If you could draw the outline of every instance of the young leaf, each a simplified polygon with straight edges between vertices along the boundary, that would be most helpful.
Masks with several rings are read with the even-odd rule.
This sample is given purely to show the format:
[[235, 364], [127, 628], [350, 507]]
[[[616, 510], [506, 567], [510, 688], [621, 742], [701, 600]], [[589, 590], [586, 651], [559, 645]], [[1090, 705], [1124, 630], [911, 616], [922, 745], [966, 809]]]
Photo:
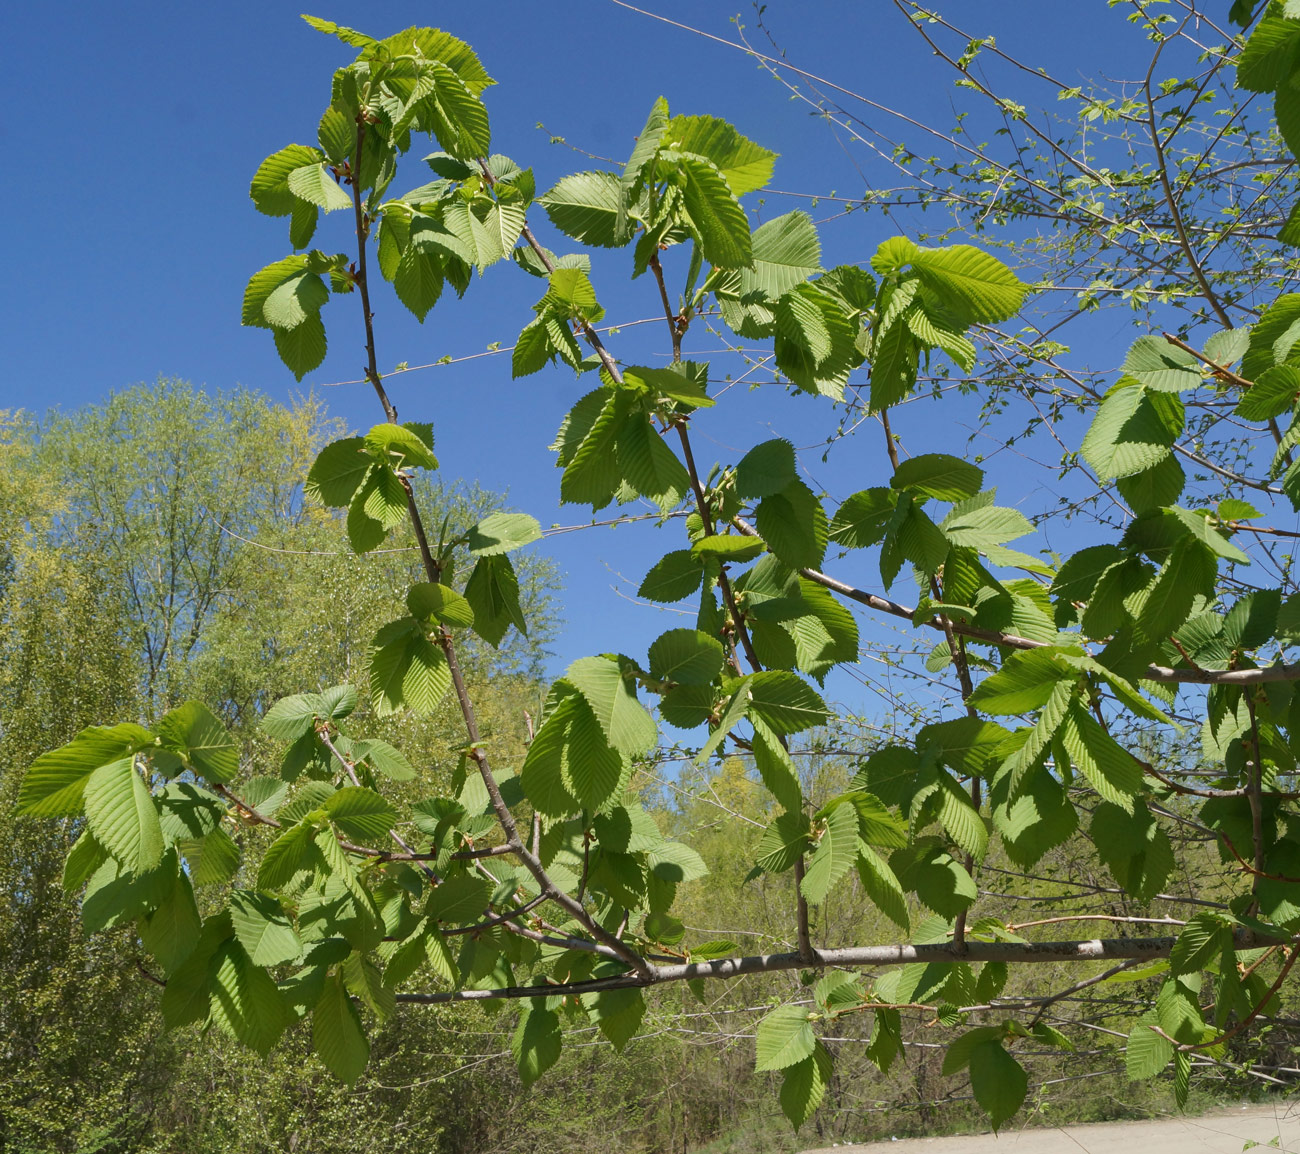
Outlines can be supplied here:
[[534, 998], [525, 1004], [511, 1043], [521, 1081], [529, 1086], [558, 1061], [561, 1052], [562, 1040], [558, 1017], [554, 1011], [545, 1008], [546, 999]]
[[618, 661], [602, 657], [587, 657], [574, 662], [566, 672], [566, 677], [579, 691], [590, 707], [611, 746], [626, 756], [635, 757], [646, 753], [657, 741], [657, 733], [653, 719], [636, 699], [633, 683]]
[[812, 1055], [785, 1068], [779, 1099], [783, 1112], [797, 1131], [810, 1118], [822, 1101], [833, 1071], [831, 1057], [821, 1042], [816, 1041]]
[[752, 249], [749, 225], [745, 214], [718, 168], [703, 158], [689, 155], [678, 155], [675, 160], [683, 180], [683, 202], [689, 221], [699, 236], [704, 258], [718, 268], [744, 268], [752, 264]]
[[974, 496], [980, 491], [984, 475], [981, 469], [961, 459], [944, 454], [924, 454], [901, 462], [890, 483], [894, 490], [913, 490], [943, 501], [958, 502]]
[[629, 237], [619, 223], [624, 214], [622, 185], [619, 177], [611, 173], [594, 171], [564, 177], [539, 201], [557, 229], [581, 243], [601, 247], [622, 247]]
[[21, 814], [37, 817], [73, 816], [83, 812], [83, 796], [87, 779], [96, 770], [153, 744], [153, 734], [134, 723], [123, 723], [112, 727], [94, 726], [84, 729], [69, 743], [42, 755], [27, 769], [19, 789], [17, 811]]
[[334, 1076], [349, 1085], [355, 1084], [369, 1059], [369, 1045], [356, 1008], [344, 986], [341, 974], [337, 971], [327, 978], [313, 1013], [312, 1040], [317, 1054]]
[[842, 803], [827, 814], [825, 830], [810, 859], [801, 887], [804, 898], [815, 904], [821, 904], [834, 886], [853, 867], [858, 855], [858, 815], [852, 804]]
[[747, 139], [726, 121], [710, 116], [679, 116], [668, 121], [663, 140], [666, 147], [704, 157], [719, 170], [734, 196], [739, 197], [764, 186], [771, 178], [776, 154]]
[[101, 766], [91, 774], [85, 786], [85, 807], [87, 820], [96, 839], [132, 873], [142, 873], [156, 866], [162, 858], [164, 844], [156, 806], [132, 756]]
[[972, 1050], [969, 1067], [972, 1091], [978, 1103], [988, 1116], [995, 1131], [1019, 1110], [1024, 1101], [1028, 1085], [1026, 1071], [1003, 1047], [1000, 1041], [991, 1039], [981, 1043]]
[[254, 965], [272, 966], [298, 961], [302, 956], [302, 943], [280, 903], [268, 895], [247, 890], [234, 890], [230, 899], [231, 922], [236, 936]]

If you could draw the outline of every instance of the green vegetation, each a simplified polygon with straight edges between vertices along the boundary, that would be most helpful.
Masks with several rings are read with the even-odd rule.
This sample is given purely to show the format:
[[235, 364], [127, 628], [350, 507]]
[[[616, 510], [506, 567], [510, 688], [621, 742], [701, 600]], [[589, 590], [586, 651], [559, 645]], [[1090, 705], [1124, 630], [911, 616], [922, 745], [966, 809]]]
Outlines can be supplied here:
[[[1236, 3], [1244, 47], [1194, 15], [1132, 9], [1152, 48], [1151, 74], [1119, 103], [1055, 85], [1078, 110], [1082, 145], [1067, 148], [971, 66], [994, 42], [964, 39], [958, 83], [997, 108], [1014, 163], [981, 146], [955, 164], [894, 155], [951, 223], [943, 237], [884, 238], [862, 262], [824, 268], [817, 226], [800, 210], [753, 225], [747, 210], [777, 157], [723, 121], [654, 105], [625, 166], [570, 175], [539, 197], [531, 170], [491, 152], [484, 65], [448, 32], [415, 28], [383, 40], [308, 18], [358, 54], [335, 73], [315, 146], [289, 145], [260, 164], [250, 190], [259, 212], [288, 219], [291, 253], [252, 275], [242, 308], [300, 380], [325, 357], [325, 319], [353, 308], [382, 422], [349, 436], [309, 401], [287, 411], [244, 393], [210, 399], [176, 383], [120, 395], [100, 409], [7, 429], [1, 475], [5, 763], [0, 918], [0, 1021], [13, 1070], [0, 1103], [0, 1138], [15, 1149], [290, 1150], [566, 1149], [615, 1136], [626, 1149], [795, 1147], [773, 1113], [836, 1138], [1107, 1112], [1152, 1101], [1152, 1078], [1170, 1081], [1175, 1099], [1286, 1084], [1294, 1073], [1290, 978], [1300, 929], [1300, 811], [1296, 810], [1300, 609], [1286, 524], [1300, 508], [1300, 295], [1288, 293], [1294, 223], [1276, 218], [1298, 139], [1300, 15], [1278, 2], [1259, 15]], [[501, 263], [538, 279], [538, 300], [511, 353], [516, 378], [562, 362], [586, 380], [554, 439], [561, 499], [596, 511], [637, 501], [658, 512], [667, 541], [638, 595], [695, 616], [630, 656], [617, 638], [544, 684], [552, 576], [529, 552], [542, 527], [486, 494], [437, 489], [433, 426], [401, 421], [380, 364], [372, 298], [386, 283], [421, 321]], [[682, 338], [696, 324], [725, 335], [828, 418], [832, 445], [871, 417], [884, 432], [855, 493], [837, 501], [811, 486], [790, 441], [772, 438], [712, 465], [691, 432], [735, 403], [726, 372], [686, 357]], [[908, 454], [892, 421], [928, 395], [947, 407], [973, 392], [999, 444], [1054, 442], [1068, 493], [1033, 519], [990, 486], [988, 468], [927, 444]], [[1013, 256], [1046, 262], [1040, 290], [1069, 289], [1074, 318], [1119, 299], [1140, 324], [1118, 372], [1072, 371], [1059, 332], [1035, 317], [1008, 333], [1032, 286], [970, 238], [999, 225]], [[607, 337], [589, 254], [552, 252], [531, 229], [537, 210], [580, 247], [625, 249], [668, 328], [662, 365], [623, 364]], [[877, 716], [841, 717], [823, 695], [832, 671], [865, 672], [867, 614], [905, 623]], [[1224, 86], [1234, 66], [1239, 90], [1273, 94], [1280, 140]], [[936, 47], [960, 33], [936, 15], [899, 3]], [[1070, 520], [1070, 554], [1027, 550], [1057, 519]], [[1209, 189], [1254, 181], [1261, 194], [1224, 212]], [[348, 251], [309, 249], [317, 230], [341, 219]], [[415, 179], [407, 153], [423, 133], [439, 147]], [[1069, 278], [1100, 258], [1112, 271], [1081, 288]], [[1089, 145], [1094, 119], [1116, 129]]]

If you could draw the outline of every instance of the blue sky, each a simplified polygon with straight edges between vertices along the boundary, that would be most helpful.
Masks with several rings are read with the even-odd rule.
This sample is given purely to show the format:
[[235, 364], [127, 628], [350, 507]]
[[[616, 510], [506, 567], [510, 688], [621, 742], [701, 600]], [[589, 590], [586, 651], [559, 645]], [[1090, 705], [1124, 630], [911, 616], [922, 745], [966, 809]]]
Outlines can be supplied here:
[[[0, 408], [73, 409], [140, 381], [177, 376], [214, 390], [244, 384], [284, 401], [310, 387], [354, 427], [380, 420], [371, 390], [357, 383], [363, 356], [351, 300], [336, 301], [325, 314], [332, 352], [300, 387], [280, 363], [267, 333], [238, 326], [242, 287], [252, 271], [288, 253], [285, 222], [259, 216], [247, 197], [249, 179], [262, 157], [290, 142], [312, 143], [332, 70], [351, 59], [350, 50], [301, 23], [296, 4], [240, 2], [216, 4], [11, 5], [4, 18], [10, 110], [0, 126], [11, 163], [4, 374], [0, 377]], [[666, 95], [674, 112], [714, 113], [781, 155], [772, 187], [803, 194], [860, 194], [865, 160], [743, 53], [603, 0], [508, 0], [492, 5], [358, 4], [350, 0], [312, 8], [313, 13], [382, 36], [414, 23], [437, 22], [473, 45], [499, 84], [486, 93], [497, 150], [536, 170], [540, 191], [567, 173], [596, 165], [573, 148], [623, 161], [655, 96]], [[391, 391], [404, 419], [434, 421], [444, 474], [499, 490], [546, 525], [581, 523], [590, 511], [558, 506], [558, 476], [546, 446], [569, 405], [591, 385], [560, 368], [512, 383], [507, 354], [394, 377]], [[891, 2], [777, 1], [764, 16], [791, 61], [939, 127], [953, 121], [952, 84]], [[626, 621], [643, 642], [688, 619], [634, 607], [626, 599], [655, 558], [682, 543], [678, 530], [630, 526], [561, 536], [546, 544], [566, 573], [569, 630], [557, 649], [557, 665], [613, 646]], [[756, 441], [783, 434], [802, 447], [810, 478], [837, 498], [888, 479], [878, 434], [867, 428], [823, 466], [817, 447], [836, 420], [826, 404], [770, 386], [748, 393], [734, 388], [726, 417], [700, 421], [698, 455], [732, 462]], [[493, 341], [510, 346], [539, 294], [539, 282], [504, 264], [473, 286], [463, 302], [446, 301], [422, 327], [383, 295], [375, 317], [381, 368], [482, 354]], [[1061, 6], [1071, 25], [1048, 28], [1042, 4], [964, 0], [949, 7], [972, 32], [997, 32], [1000, 46], [1067, 76], [1096, 75], [1104, 51], [1111, 73], [1124, 70], [1122, 17], [1102, 4]], [[894, 227], [877, 215], [842, 215], [833, 202], [762, 193], [749, 199], [758, 220], [803, 206], [823, 225], [824, 264], [864, 261]], [[656, 317], [657, 299], [649, 279], [628, 284], [629, 253], [599, 257], [593, 275], [611, 322]], [[654, 12], [734, 40], [736, 0], [658, 0]], [[965, 446], [961, 419], [927, 410], [897, 424], [912, 451]], [[616, 356], [644, 364], [666, 354], [662, 320], [611, 339]], [[331, 251], [350, 247], [339, 213], [314, 242]], [[693, 329], [687, 355], [716, 360], [719, 338]], [[425, 180], [415, 149], [394, 190]], [[538, 209], [530, 217], [546, 244], [565, 246]], [[768, 47], [748, 8], [740, 15], [756, 45]], [[875, 588], [864, 558], [852, 578]]]

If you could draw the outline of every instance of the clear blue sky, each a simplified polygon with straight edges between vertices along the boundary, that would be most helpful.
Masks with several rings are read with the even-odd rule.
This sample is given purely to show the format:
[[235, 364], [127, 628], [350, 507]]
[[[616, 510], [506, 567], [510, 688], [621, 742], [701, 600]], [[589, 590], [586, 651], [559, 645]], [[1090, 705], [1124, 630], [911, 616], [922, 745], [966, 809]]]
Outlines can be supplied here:
[[[351, 60], [351, 51], [300, 22], [296, 3], [159, 4], [10, 5], [4, 17], [9, 103], [0, 131], [10, 164], [4, 371], [0, 379], [0, 408], [72, 409], [137, 382], [177, 376], [214, 390], [247, 385], [282, 400], [313, 387], [352, 426], [365, 426], [380, 418], [369, 388], [331, 384], [359, 378], [363, 352], [349, 298], [325, 312], [332, 347], [325, 364], [299, 387], [279, 362], [267, 333], [239, 328], [239, 301], [249, 274], [289, 252], [284, 221], [258, 216], [247, 197], [249, 177], [265, 155], [292, 141], [311, 143], [333, 69]], [[773, 187], [801, 193], [861, 193], [865, 152], [848, 148], [746, 55], [602, 0], [507, 0], [487, 6], [336, 2], [312, 12], [381, 36], [415, 23], [439, 23], [474, 46], [499, 85], [486, 92], [496, 148], [537, 171], [539, 189], [594, 163], [549, 139], [551, 133], [600, 156], [624, 160], [655, 96], [666, 95], [674, 111], [715, 113], [780, 154]], [[444, 473], [502, 491], [545, 524], [583, 522], [590, 511], [558, 507], [558, 476], [546, 447], [569, 404], [591, 385], [561, 368], [512, 383], [507, 355], [397, 377], [391, 388], [404, 418], [434, 420]], [[889, 0], [776, 0], [765, 17], [791, 61], [937, 126], [952, 123], [952, 82]], [[634, 609], [610, 587], [630, 593], [655, 557], [682, 544], [679, 531], [638, 526], [568, 535], [547, 543], [567, 574], [570, 631], [559, 647], [556, 664], [611, 647], [629, 613], [643, 639], [686, 619]], [[500, 265], [460, 303], [441, 304], [421, 328], [385, 296], [375, 317], [381, 367], [482, 353], [494, 340], [510, 345], [539, 293], [539, 281]], [[1103, 53], [1112, 72], [1123, 18], [1100, 3], [1048, 6], [1015, 0], [965, 0], [945, 6], [973, 32], [997, 32], [999, 44], [1067, 77], [1098, 74]], [[701, 422], [699, 453], [731, 461], [757, 440], [779, 434], [815, 446], [834, 425], [827, 405], [768, 386], [744, 398], [724, 424]], [[888, 479], [877, 436], [860, 437], [823, 467], [816, 451], [803, 457], [812, 478], [838, 497]], [[657, 300], [648, 279], [627, 285], [628, 253], [599, 259], [594, 277], [612, 322], [656, 316]], [[855, 214], [823, 228], [824, 264], [864, 261], [893, 228], [878, 216]], [[737, 0], [645, 0], [658, 13], [732, 40]], [[663, 325], [627, 330], [614, 352], [632, 362], [665, 355]], [[349, 248], [339, 213], [314, 242], [330, 250]], [[809, 202], [770, 195], [759, 214], [769, 217]], [[718, 339], [693, 330], [687, 351], [706, 360]], [[530, 216], [545, 241], [564, 246], [537, 209]], [[423, 181], [416, 158], [394, 188]], [[768, 49], [747, 8], [742, 11], [756, 44]], [[837, 208], [823, 200], [813, 216], [833, 219]], [[875, 587], [863, 558], [857, 580]]]

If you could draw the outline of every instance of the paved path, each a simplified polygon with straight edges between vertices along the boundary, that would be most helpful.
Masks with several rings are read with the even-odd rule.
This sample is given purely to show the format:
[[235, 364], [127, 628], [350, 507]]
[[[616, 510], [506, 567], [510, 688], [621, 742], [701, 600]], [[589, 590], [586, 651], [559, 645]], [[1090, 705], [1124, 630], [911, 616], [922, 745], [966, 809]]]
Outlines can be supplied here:
[[1256, 1154], [1268, 1154], [1269, 1148], [1300, 1154], [1300, 1104], [1278, 1103], [1270, 1106], [1221, 1111], [1194, 1118], [1177, 1117], [1155, 1121], [1087, 1124], [1060, 1128], [1006, 1129], [999, 1135], [990, 1134], [925, 1138], [846, 1145], [809, 1151], [805, 1154], [915, 1154], [1241, 1154], [1248, 1140], [1258, 1144]]

